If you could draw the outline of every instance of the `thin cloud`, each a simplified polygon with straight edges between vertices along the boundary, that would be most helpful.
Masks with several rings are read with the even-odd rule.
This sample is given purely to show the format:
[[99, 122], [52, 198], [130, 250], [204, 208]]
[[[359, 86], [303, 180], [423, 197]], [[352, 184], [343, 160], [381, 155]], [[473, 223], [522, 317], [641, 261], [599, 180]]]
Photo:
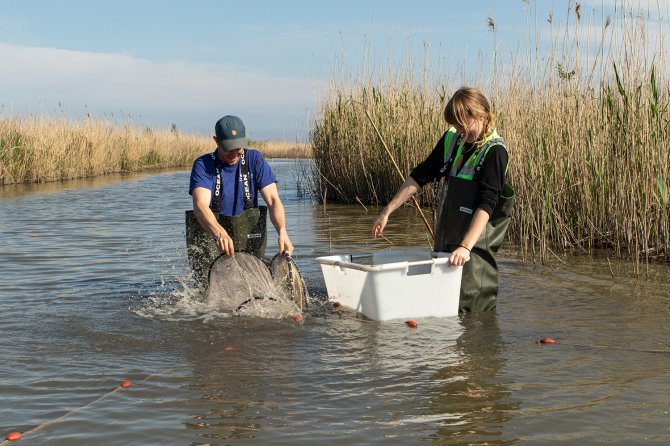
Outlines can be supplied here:
[[302, 113], [306, 107], [313, 102], [313, 80], [305, 78], [274, 77], [260, 71], [237, 65], [207, 64], [180, 61], [156, 62], [118, 53], [100, 53], [76, 51], [54, 48], [20, 46], [0, 43], [0, 58], [3, 62], [3, 68], [0, 72], [0, 96], [16, 104], [29, 105], [43, 100], [70, 103], [82, 103], [100, 107], [141, 109], [144, 105], [149, 109], [160, 107], [187, 110], [207, 108], [224, 104], [233, 110], [236, 106], [253, 107], [262, 107], [266, 110], [296, 111]]

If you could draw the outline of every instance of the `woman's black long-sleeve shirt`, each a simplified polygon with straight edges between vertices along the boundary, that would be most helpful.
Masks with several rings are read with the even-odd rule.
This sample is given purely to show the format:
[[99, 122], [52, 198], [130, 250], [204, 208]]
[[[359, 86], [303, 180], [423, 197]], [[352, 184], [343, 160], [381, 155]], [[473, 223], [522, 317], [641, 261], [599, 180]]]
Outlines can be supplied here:
[[[477, 171], [473, 180], [478, 181], [479, 185], [477, 196], [476, 208], [480, 208], [487, 212], [490, 217], [502, 192], [508, 159], [507, 150], [500, 145], [495, 145], [490, 148], [482, 165], [481, 170]], [[437, 143], [429, 156], [412, 170], [410, 175], [421, 187], [442, 176], [448, 176], [451, 165], [442, 175], [440, 171], [444, 165], [444, 145], [445, 133]], [[462, 155], [464, 160], [468, 159], [474, 149], [474, 144], [466, 144]]]

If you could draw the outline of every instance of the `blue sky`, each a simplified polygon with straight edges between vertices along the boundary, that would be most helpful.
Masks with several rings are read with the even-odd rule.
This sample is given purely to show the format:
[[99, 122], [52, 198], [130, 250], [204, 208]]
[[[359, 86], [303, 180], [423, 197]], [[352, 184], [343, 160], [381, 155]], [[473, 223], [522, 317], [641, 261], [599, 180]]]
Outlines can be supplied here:
[[[117, 0], [113, 2], [75, 0], [23, 1], [0, 0], [0, 104], [3, 114], [64, 114], [79, 119], [85, 114], [122, 121], [128, 119], [157, 128], [167, 128], [173, 121], [182, 130], [211, 135], [214, 122], [222, 115], [235, 114], [242, 117], [252, 138], [303, 139], [322, 93], [339, 60], [353, 71], [364, 62], [366, 46], [375, 60], [386, 60], [388, 53], [406, 54], [406, 47], [417, 61], [424, 57], [426, 44], [430, 49], [431, 67], [452, 66], [489, 55], [492, 45], [492, 34], [487, 28], [487, 17], [494, 17], [500, 48], [512, 48], [522, 36], [528, 14], [542, 24], [550, 11], [559, 19], [570, 3], [566, 0], [471, 0], [467, 2], [368, 0], [327, 2], [309, 1], [179, 1]], [[581, 2], [591, 9], [611, 9], [615, 0]]]

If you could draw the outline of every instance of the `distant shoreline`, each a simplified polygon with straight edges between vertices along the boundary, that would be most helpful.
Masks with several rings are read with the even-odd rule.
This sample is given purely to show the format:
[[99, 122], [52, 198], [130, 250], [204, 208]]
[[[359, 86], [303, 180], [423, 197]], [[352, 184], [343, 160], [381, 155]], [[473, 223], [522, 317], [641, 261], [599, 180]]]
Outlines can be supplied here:
[[[198, 156], [214, 149], [211, 137], [182, 133], [174, 126], [168, 130], [158, 130], [137, 125], [113, 123], [88, 119], [81, 121], [72, 121], [60, 118], [11, 116], [0, 118], [0, 185], [39, 183], [88, 178], [114, 173], [135, 172], [152, 169], [179, 168], [188, 168]], [[266, 158], [311, 158], [311, 146], [302, 142], [276, 141], [250, 141], [249, 147], [260, 150]]]

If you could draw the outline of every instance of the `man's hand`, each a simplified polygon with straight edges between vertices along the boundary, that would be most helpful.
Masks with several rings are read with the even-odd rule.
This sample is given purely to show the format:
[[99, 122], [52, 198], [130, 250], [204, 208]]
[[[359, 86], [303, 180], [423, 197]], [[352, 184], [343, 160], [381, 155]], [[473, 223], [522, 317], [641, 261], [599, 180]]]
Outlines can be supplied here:
[[194, 211], [199, 224], [208, 232], [212, 234], [220, 251], [225, 253], [230, 256], [234, 256], [234, 249], [233, 240], [222, 226], [218, 222], [215, 216], [209, 206], [211, 198], [211, 192], [208, 188], [196, 187], [192, 192]]
[[221, 228], [214, 235], [218, 249], [224, 253], [229, 256], [234, 256], [234, 246], [233, 241], [225, 229]]
[[279, 243], [279, 253], [283, 255], [285, 251], [290, 256], [294, 250], [294, 246], [293, 246], [285, 229], [281, 229], [279, 232], [278, 245]]

